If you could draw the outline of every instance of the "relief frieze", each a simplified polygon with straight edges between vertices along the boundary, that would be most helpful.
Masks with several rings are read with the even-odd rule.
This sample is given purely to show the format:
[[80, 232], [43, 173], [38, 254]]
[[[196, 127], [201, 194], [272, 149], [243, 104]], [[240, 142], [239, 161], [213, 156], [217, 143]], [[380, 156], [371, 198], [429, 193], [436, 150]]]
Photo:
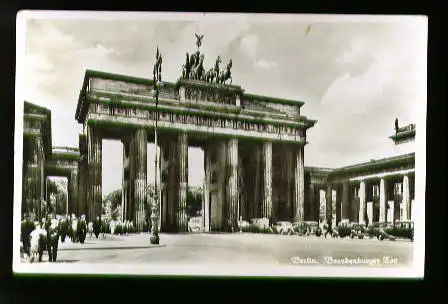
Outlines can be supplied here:
[[[253, 122], [237, 120], [233, 120], [228, 118], [215, 118], [204, 116], [192, 115], [180, 113], [157, 112], [158, 120], [166, 122], [187, 124], [211, 127], [216, 127], [239, 130], [263, 132], [278, 134], [286, 134], [290, 135], [303, 136], [303, 131], [289, 126], [279, 125], [271, 125], [255, 121]], [[145, 109], [131, 108], [133, 109], [114, 107], [102, 104], [91, 104], [92, 110], [96, 109], [95, 113], [105, 115], [129, 117], [148, 120], [156, 120], [156, 113]]]

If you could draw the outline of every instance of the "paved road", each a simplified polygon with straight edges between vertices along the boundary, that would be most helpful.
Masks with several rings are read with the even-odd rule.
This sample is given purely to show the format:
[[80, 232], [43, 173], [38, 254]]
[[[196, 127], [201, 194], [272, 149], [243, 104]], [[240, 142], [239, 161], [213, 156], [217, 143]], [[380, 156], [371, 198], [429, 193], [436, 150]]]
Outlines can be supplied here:
[[[123, 236], [116, 236], [106, 235], [105, 239], [97, 239], [88, 237], [85, 244], [60, 243], [58, 254], [58, 262], [65, 263], [75, 262], [90, 263], [150, 264], [177, 263], [184, 263], [197, 265], [213, 263], [226, 264], [250, 264], [285, 265], [293, 263], [304, 265], [346, 265], [351, 262], [365, 267], [367, 262], [374, 266], [379, 264], [383, 266], [408, 266], [412, 261], [413, 251], [413, 243], [405, 240], [389, 241], [380, 241], [376, 239], [339, 239], [278, 235], [236, 233], [234, 234], [160, 234], [161, 246], [150, 246], [148, 234], [138, 234]], [[44, 261], [49, 258], [45, 253]]]

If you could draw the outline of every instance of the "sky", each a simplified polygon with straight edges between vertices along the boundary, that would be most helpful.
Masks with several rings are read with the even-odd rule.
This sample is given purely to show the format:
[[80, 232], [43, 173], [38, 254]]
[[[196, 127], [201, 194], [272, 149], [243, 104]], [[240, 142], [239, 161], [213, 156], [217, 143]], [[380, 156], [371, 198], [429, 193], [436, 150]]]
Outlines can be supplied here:
[[[343, 16], [333, 20], [319, 16], [301, 16], [273, 18], [265, 15], [229, 15], [225, 17], [207, 14], [191, 15], [183, 14], [181, 19], [175, 14], [162, 18], [154, 18], [154, 14], [141, 15], [137, 18], [129, 18], [124, 15], [114, 15], [105, 19], [90, 15], [88, 19], [79, 16], [67, 18], [60, 16], [32, 18], [26, 21], [23, 96], [25, 100], [46, 107], [52, 111], [52, 146], [78, 146], [78, 134], [82, 132], [82, 126], [74, 119], [78, 96], [86, 69], [151, 78], [157, 45], [163, 57], [163, 79], [174, 83], [180, 76], [186, 53], [196, 51], [195, 33], [204, 34], [201, 51], [205, 56], [205, 69], [211, 68], [219, 54], [225, 63], [232, 59], [233, 84], [241, 86], [248, 93], [305, 101], [300, 113], [318, 122], [307, 133], [308, 144], [305, 148], [305, 165], [335, 168], [393, 155], [397, 151], [388, 136], [393, 134], [395, 117], [403, 125], [422, 121], [422, 105], [426, 105], [426, 70], [427, 20], [419, 17], [351, 20]], [[122, 181], [122, 146], [120, 142], [103, 140], [103, 195], [120, 188]], [[189, 149], [190, 184], [201, 185], [203, 176], [203, 153], [199, 150]], [[154, 146], [148, 143], [148, 181], [153, 182]]]

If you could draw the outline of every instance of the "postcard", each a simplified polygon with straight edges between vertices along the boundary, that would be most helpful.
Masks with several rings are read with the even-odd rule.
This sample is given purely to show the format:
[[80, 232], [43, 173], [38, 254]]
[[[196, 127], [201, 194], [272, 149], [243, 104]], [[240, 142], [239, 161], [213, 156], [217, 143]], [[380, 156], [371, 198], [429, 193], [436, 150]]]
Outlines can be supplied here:
[[17, 45], [13, 271], [17, 274], [79, 274], [322, 277], [423, 277], [424, 269], [427, 55], [427, 16], [242, 14], [195, 13], [20, 11], [17, 17]]

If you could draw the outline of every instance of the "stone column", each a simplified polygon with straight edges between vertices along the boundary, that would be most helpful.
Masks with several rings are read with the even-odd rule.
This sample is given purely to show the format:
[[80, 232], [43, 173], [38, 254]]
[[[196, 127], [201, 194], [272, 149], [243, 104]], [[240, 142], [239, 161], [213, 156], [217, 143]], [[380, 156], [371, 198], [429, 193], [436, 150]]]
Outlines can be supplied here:
[[232, 231], [236, 231], [238, 227], [239, 206], [238, 167], [238, 139], [230, 139], [227, 144], [227, 158], [226, 156], [228, 170], [227, 175], [227, 190], [226, 192], [228, 213], [227, 211], [227, 225]]
[[[48, 204], [52, 203], [51, 202], [50, 192], [48, 190], [47, 192], [49, 180], [48, 177], [45, 177], [44, 180], [45, 185], [44, 188], [45, 194], [44, 196], [47, 203]], [[56, 210], [56, 207], [55, 208]]]
[[247, 220], [248, 216], [248, 195], [247, 190], [248, 192], [248, 186], [246, 183], [248, 178], [248, 174], [247, 169], [248, 169], [247, 148], [242, 151], [238, 152], [244, 155], [238, 159], [238, 167], [239, 189], [240, 195], [239, 202], [240, 206], [239, 207], [239, 215], [238, 220], [242, 219], [243, 220]]
[[129, 158], [128, 170], [129, 174], [126, 195], [127, 204], [126, 207], [126, 211], [127, 217], [129, 221], [133, 222], [134, 228], [136, 228], [135, 215], [135, 209], [134, 186], [134, 182], [136, 174], [135, 147], [135, 140], [134, 136], [130, 136], [127, 144], [129, 149], [128, 152], [128, 160]]
[[308, 196], [307, 211], [309, 220], [310, 220], [314, 221], [315, 213], [315, 185], [310, 181], [308, 187]]
[[75, 214], [78, 218], [81, 214], [79, 212], [79, 206], [78, 202], [79, 198], [78, 196], [79, 192], [78, 183], [78, 170], [73, 170], [70, 174], [69, 182], [69, 186], [71, 189], [71, 196], [67, 199], [69, 199], [69, 202], [71, 213], [75, 213]]
[[329, 223], [331, 222], [333, 217], [332, 198], [332, 185], [330, 184], [328, 184], [326, 190], [325, 196], [326, 202], [326, 219], [327, 223]]
[[402, 198], [403, 209], [404, 219], [409, 221], [411, 213], [410, 207], [411, 201], [410, 196], [409, 177], [408, 175], [404, 175], [403, 180], [403, 200]]
[[384, 178], [381, 178], [380, 183], [380, 203], [379, 201], [380, 206], [379, 222], [381, 223], [386, 222], [386, 214], [387, 210], [386, 207], [387, 201], [386, 182]]
[[135, 178], [133, 182], [134, 184], [134, 203], [135, 209], [134, 213], [135, 223], [138, 231], [143, 231], [146, 223], [147, 193], [147, 135], [146, 130], [142, 128], [137, 130], [134, 136], [134, 144], [135, 152], [134, 156], [135, 166]]
[[342, 192], [343, 192], [341, 204], [341, 217], [342, 221], [349, 221], [350, 217], [350, 187], [349, 182], [344, 182]]
[[23, 164], [27, 167], [26, 172], [26, 176], [24, 176], [24, 180], [23, 184], [24, 190], [24, 196], [22, 199], [26, 202], [24, 207], [28, 210], [22, 210], [25, 212], [30, 212], [34, 211], [36, 216], [41, 219], [41, 202], [44, 198], [44, 160], [43, 151], [42, 140], [40, 136], [29, 137], [29, 139], [31, 142], [29, 146], [31, 150], [30, 153], [30, 158], [28, 164]]
[[364, 224], [365, 222], [364, 216], [366, 211], [366, 186], [365, 181], [360, 181], [359, 196], [359, 218], [359, 222], [360, 224]]
[[123, 163], [122, 184], [122, 204], [121, 208], [122, 212], [122, 221], [130, 220], [128, 212], [128, 205], [129, 203], [128, 198], [130, 173], [129, 148], [129, 144], [127, 141], [123, 141]]
[[342, 202], [342, 188], [343, 188], [341, 184], [337, 184], [336, 189], [336, 202], [335, 206], [336, 210], [335, 209], [336, 219], [336, 225], [338, 225], [339, 224], [341, 220]]
[[293, 214], [294, 188], [294, 171], [293, 169], [294, 165], [293, 158], [293, 154], [289, 146], [285, 150], [285, 165], [287, 169], [286, 174], [288, 175], [286, 176], [287, 182], [287, 197], [286, 208], [287, 220], [289, 221], [293, 220], [294, 216]]
[[88, 218], [87, 190], [88, 180], [88, 165], [87, 158], [88, 160], [87, 144], [87, 140], [86, 135], [82, 133], [83, 134], [79, 134], [79, 144], [80, 158], [78, 162], [78, 214], [86, 216], [86, 221]]
[[101, 176], [102, 172], [102, 139], [100, 134], [98, 130], [91, 126], [87, 126], [88, 138], [88, 207], [89, 205], [88, 220], [93, 221], [96, 217], [101, 215], [102, 195], [102, 180]]
[[73, 194], [73, 190], [71, 186], [70, 178], [68, 178], [67, 181], [67, 196], [65, 204], [65, 209], [67, 214], [71, 215], [74, 213], [71, 202], [72, 194]]
[[262, 156], [263, 178], [263, 182], [262, 187], [263, 191], [261, 213], [261, 217], [269, 218], [270, 222], [273, 218], [272, 193], [272, 142], [264, 142], [262, 148]]
[[81, 160], [79, 161], [78, 170], [78, 209], [77, 211], [79, 215], [85, 215], [87, 220], [88, 213], [87, 206], [87, 179], [86, 160], [82, 158], [87, 157], [83, 155]]
[[210, 209], [209, 192], [209, 188], [211, 176], [211, 163], [209, 147], [207, 144], [204, 149], [204, 169], [205, 173], [203, 190], [203, 207], [202, 211], [203, 219], [203, 223], [204, 231], [206, 232], [210, 231]]
[[188, 138], [186, 132], [181, 132], [178, 137], [179, 165], [179, 204], [177, 210], [177, 230], [180, 232], [188, 232], [187, 221], [187, 201], [188, 179]]
[[294, 168], [294, 182], [295, 180], [294, 189], [294, 221], [304, 221], [304, 147], [300, 146], [295, 150], [294, 157], [295, 161]]
[[251, 205], [250, 212], [250, 219], [259, 218], [261, 213], [261, 183], [262, 178], [261, 173], [262, 173], [261, 152], [261, 148], [258, 144], [253, 146], [254, 158], [252, 161], [253, 165], [251, 169], [253, 169], [254, 177], [254, 183], [252, 200], [250, 204]]

